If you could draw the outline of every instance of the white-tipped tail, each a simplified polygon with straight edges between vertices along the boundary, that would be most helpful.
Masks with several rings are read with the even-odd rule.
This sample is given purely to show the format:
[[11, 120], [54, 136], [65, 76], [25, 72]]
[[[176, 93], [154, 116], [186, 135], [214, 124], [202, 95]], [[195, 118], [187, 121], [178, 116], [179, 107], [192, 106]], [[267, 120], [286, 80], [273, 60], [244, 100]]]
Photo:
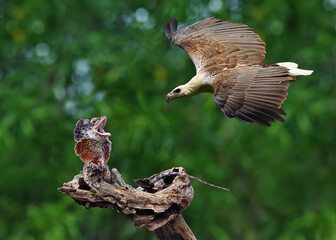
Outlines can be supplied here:
[[310, 75], [313, 73], [313, 70], [306, 70], [300, 69], [298, 68], [298, 64], [291, 62], [283, 62], [281, 63], [277, 63], [277, 65], [284, 67], [286, 67], [288, 69], [291, 76]]

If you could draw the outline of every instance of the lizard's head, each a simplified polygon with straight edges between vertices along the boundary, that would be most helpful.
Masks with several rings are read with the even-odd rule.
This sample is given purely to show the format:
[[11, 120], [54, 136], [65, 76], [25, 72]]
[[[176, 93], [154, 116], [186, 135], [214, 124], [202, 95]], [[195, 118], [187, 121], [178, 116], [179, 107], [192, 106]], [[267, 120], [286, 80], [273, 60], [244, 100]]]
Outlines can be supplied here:
[[91, 162], [96, 163], [103, 162], [107, 162], [109, 158], [112, 145], [108, 138], [111, 134], [103, 130], [106, 124], [107, 118], [104, 116], [96, 118], [92, 118], [91, 120], [86, 119], [82, 119], [77, 122], [74, 132], [74, 139], [77, 143], [75, 147], [75, 151], [78, 156], [85, 162]]
[[87, 139], [97, 140], [102, 139], [100, 138], [105, 139], [111, 136], [111, 134], [107, 132], [103, 131], [106, 124], [107, 119], [108, 118], [104, 116], [96, 118], [92, 118], [91, 120], [86, 119], [82, 119], [77, 122], [74, 132], [74, 140], [77, 142]]

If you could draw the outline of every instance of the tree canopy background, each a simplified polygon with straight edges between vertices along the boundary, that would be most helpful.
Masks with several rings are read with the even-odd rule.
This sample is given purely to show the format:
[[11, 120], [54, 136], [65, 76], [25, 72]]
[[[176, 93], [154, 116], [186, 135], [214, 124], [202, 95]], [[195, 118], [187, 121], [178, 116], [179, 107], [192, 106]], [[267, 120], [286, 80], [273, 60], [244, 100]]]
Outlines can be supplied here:
[[[109, 0], [9, 1], [1, 0], [0, 5], [0, 113], [0, 190], [0, 239], [154, 239], [150, 232], [136, 229], [122, 215], [111, 209], [86, 209], [75, 204], [73, 200], [59, 193], [56, 189], [80, 171], [83, 165], [74, 152], [73, 130], [78, 119], [104, 115], [109, 118], [105, 129], [112, 133], [113, 148], [109, 165], [118, 169], [131, 185], [133, 179], [146, 177], [174, 166], [183, 166], [188, 173], [212, 183], [230, 188], [232, 192], [226, 192], [192, 181], [196, 197], [183, 215], [198, 239], [332, 239], [335, 235], [335, 144], [336, 122], [335, 84], [336, 50], [336, 0], [287, 0], [261, 1], [233, 0], [189, 1], [171, 0], [113, 1]], [[188, 99], [182, 99], [166, 104], [165, 95], [177, 85], [187, 82], [195, 73], [194, 66], [186, 53], [171, 44], [164, 36], [164, 22], [175, 16], [180, 24], [190, 24], [210, 16], [246, 24], [255, 29], [266, 43], [267, 62], [291, 61], [298, 63], [300, 68], [316, 70], [310, 77], [303, 77], [290, 85], [288, 97], [283, 106], [288, 115], [285, 124], [277, 122], [270, 128], [224, 118], [216, 107], [212, 95], [204, 94]]]

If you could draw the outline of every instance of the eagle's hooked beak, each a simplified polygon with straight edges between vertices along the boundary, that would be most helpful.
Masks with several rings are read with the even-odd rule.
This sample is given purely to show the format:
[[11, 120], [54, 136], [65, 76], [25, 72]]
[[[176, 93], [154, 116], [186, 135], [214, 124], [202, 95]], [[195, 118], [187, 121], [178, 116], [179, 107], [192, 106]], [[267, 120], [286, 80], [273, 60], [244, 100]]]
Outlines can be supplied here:
[[172, 93], [169, 93], [167, 94], [165, 100], [166, 98], [167, 103], [169, 103], [169, 101], [174, 97], [170, 94]]

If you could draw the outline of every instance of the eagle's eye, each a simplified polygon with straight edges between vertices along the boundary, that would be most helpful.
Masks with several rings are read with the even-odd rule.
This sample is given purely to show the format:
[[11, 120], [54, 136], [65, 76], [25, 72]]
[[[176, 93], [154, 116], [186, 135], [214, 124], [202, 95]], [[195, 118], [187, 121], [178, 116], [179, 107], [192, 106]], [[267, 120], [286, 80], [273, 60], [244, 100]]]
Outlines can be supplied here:
[[176, 89], [172, 92], [176, 93], [180, 93], [181, 89], [179, 88]]

